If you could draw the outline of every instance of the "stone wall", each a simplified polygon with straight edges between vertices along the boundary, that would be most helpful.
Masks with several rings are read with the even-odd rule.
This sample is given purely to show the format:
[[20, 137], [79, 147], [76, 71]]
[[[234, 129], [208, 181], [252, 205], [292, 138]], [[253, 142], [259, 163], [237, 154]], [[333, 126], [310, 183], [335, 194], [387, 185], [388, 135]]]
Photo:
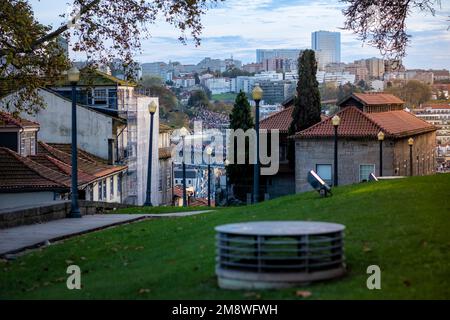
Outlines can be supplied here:
[[[430, 133], [414, 136], [413, 155], [413, 176], [422, 175], [427, 175], [435, 173], [436, 165], [436, 157], [435, 153], [436, 143], [436, 132], [430, 132]], [[408, 144], [408, 139], [403, 139], [395, 142], [395, 148], [394, 165], [397, 171], [398, 171], [396, 175], [410, 176], [410, 148]]]
[[[375, 165], [375, 173], [379, 176], [379, 155], [380, 149], [378, 141], [366, 140], [340, 139], [338, 143], [338, 181], [339, 185], [345, 185], [359, 183], [360, 165]], [[307, 175], [310, 170], [316, 170], [316, 164], [332, 165], [332, 176], [334, 172], [334, 139], [302, 139], [296, 141], [296, 193], [312, 190], [307, 180]], [[387, 176], [394, 175], [394, 170], [393, 166], [394, 160], [394, 142], [390, 141], [385, 141], [383, 147], [383, 175]]]
[[[56, 204], [41, 205], [40, 207], [32, 206], [10, 209], [0, 210], [0, 229], [10, 228], [16, 226], [40, 223], [65, 218], [70, 211], [71, 206], [70, 201], [63, 201]], [[92, 202], [86, 201], [80, 201], [79, 203], [81, 215], [104, 214], [115, 210], [128, 207], [127, 205], [115, 203]]]

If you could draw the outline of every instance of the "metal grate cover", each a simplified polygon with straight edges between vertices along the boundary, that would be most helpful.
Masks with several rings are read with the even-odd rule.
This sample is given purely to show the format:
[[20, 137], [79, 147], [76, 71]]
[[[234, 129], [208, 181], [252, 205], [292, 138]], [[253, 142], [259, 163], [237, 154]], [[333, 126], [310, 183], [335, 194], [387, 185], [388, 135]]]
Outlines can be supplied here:
[[312, 222], [286, 221], [278, 222], [256, 222], [226, 225], [217, 227], [217, 263], [216, 272], [219, 278], [219, 285], [224, 288], [238, 289], [243, 288], [270, 288], [294, 286], [302, 283], [338, 277], [345, 273], [345, 262], [343, 244], [344, 231], [345, 227], [340, 224]]

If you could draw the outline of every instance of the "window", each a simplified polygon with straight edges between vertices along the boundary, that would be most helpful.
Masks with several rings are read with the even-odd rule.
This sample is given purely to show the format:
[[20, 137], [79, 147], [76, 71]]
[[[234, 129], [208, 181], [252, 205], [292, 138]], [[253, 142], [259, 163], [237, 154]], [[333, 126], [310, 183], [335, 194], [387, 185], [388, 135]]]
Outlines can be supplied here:
[[92, 201], [94, 200], [94, 189], [92, 185], [90, 188], [89, 186], [89, 200]]
[[327, 184], [331, 184], [332, 182], [332, 165], [330, 164], [317, 164], [316, 167], [316, 172]]
[[375, 173], [375, 165], [373, 164], [363, 164], [365, 165], [360, 165], [360, 171], [359, 169], [360, 175], [359, 179], [361, 183], [362, 182], [368, 181], [369, 177], [371, 173]]
[[100, 182], [102, 181], [98, 182], [98, 200], [101, 201], [103, 199], [102, 194], [102, 182]]
[[93, 97], [95, 102], [93, 103], [98, 104], [106, 104], [107, 102], [107, 90], [105, 89], [94, 89], [94, 95]]
[[105, 180], [107, 179], [103, 180], [103, 199], [106, 200], [107, 198], [107, 180]]
[[122, 174], [119, 174], [118, 179], [118, 193], [121, 194], [122, 192]]
[[111, 177], [110, 180], [110, 199], [113, 199], [114, 197], [114, 188], [115, 190], [114, 186], [115, 188], [114, 183], [114, 177]]

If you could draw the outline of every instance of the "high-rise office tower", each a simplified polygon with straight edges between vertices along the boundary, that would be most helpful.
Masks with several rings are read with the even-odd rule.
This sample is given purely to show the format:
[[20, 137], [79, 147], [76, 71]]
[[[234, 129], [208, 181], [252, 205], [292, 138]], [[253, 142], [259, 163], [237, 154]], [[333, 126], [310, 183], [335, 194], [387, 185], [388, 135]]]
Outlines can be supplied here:
[[316, 58], [318, 62], [319, 69], [324, 69], [327, 64], [334, 63], [341, 63], [341, 36], [339, 32], [320, 31], [312, 32], [312, 48], [316, 53]]

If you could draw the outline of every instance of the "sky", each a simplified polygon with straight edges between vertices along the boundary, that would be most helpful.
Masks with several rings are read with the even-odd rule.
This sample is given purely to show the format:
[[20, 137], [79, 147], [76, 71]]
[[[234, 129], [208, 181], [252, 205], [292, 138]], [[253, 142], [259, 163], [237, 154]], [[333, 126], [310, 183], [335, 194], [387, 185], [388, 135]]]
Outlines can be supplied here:
[[[381, 57], [378, 50], [358, 40], [356, 36], [349, 31], [341, 29], [344, 23], [344, 17], [341, 12], [345, 5], [338, 0], [226, 0], [206, 12], [202, 19], [204, 27], [201, 45], [197, 48], [191, 40], [186, 46], [178, 41], [179, 31], [164, 21], [159, 21], [151, 27], [152, 37], [142, 41], [143, 53], [135, 57], [138, 62], [171, 61], [179, 61], [186, 64], [197, 63], [205, 57], [226, 59], [232, 56], [244, 63], [254, 62], [256, 58], [256, 49], [289, 48], [298, 48], [302, 49], [311, 47], [311, 33], [318, 30], [337, 31], [342, 32], [342, 62], [351, 62], [357, 59], [373, 57]], [[408, 32], [412, 37], [404, 63], [407, 68], [421, 68], [450, 69], [450, 29], [448, 29], [450, 16], [450, 0], [442, 0], [441, 7], [437, 8], [435, 16], [430, 13], [414, 12], [408, 17], [407, 24]], [[30, 0], [38, 21], [56, 28], [64, 22], [59, 15], [69, 10], [65, 0]], [[81, 57], [71, 55], [75, 60]]]

